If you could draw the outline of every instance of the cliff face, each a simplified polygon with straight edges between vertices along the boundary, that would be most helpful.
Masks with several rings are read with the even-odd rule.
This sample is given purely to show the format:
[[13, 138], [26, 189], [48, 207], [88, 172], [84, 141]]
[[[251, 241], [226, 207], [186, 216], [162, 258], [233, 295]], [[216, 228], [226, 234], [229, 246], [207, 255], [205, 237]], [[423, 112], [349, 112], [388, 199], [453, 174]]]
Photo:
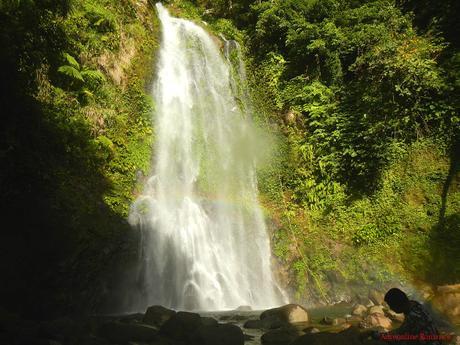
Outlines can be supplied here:
[[2, 213], [5, 224], [1, 242], [2, 304], [13, 310], [25, 311], [40, 318], [56, 312], [72, 312], [98, 309], [109, 291], [114, 269], [120, 260], [128, 261], [136, 252], [135, 239], [125, 219], [135, 193], [136, 179], [148, 170], [152, 138], [151, 117], [152, 104], [149, 88], [159, 33], [156, 16], [152, 7], [145, 1], [52, 1], [31, 3], [7, 1], [1, 5], [2, 29], [1, 40], [2, 48], [1, 95], [2, 118], [1, 149], [2, 170], [1, 175]]

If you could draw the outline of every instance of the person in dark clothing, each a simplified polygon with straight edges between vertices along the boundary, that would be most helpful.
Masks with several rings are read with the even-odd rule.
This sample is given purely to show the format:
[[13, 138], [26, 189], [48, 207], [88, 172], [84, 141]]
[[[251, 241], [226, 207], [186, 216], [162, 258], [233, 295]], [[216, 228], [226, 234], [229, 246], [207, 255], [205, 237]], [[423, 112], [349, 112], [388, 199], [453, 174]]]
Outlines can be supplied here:
[[392, 331], [380, 333], [378, 332], [374, 333], [372, 337], [391, 343], [416, 345], [420, 344], [429, 345], [441, 345], [439, 338], [439, 333], [432, 318], [427, 311], [419, 302], [409, 299], [405, 293], [401, 290], [396, 288], [392, 288], [385, 295], [384, 300], [393, 311], [397, 313], [403, 313], [405, 318], [400, 327]]

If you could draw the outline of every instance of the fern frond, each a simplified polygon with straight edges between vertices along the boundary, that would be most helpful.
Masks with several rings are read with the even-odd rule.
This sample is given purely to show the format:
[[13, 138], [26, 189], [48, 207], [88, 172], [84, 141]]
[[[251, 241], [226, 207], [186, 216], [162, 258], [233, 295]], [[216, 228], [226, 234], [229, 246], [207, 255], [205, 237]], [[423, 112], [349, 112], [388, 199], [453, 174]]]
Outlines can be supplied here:
[[75, 58], [70, 55], [71, 54], [65, 53], [63, 54], [65, 59], [68, 63], [71, 66], [78, 70], [80, 70], [80, 65]]
[[83, 77], [90, 80], [91, 81], [102, 82], [106, 81], [106, 79], [103, 73], [98, 70], [92, 70], [86, 69], [81, 72], [81, 73]]
[[84, 79], [81, 73], [77, 69], [72, 66], [68, 65], [63, 65], [58, 68], [58, 72], [59, 72], [75, 80], [78, 80], [84, 82]]

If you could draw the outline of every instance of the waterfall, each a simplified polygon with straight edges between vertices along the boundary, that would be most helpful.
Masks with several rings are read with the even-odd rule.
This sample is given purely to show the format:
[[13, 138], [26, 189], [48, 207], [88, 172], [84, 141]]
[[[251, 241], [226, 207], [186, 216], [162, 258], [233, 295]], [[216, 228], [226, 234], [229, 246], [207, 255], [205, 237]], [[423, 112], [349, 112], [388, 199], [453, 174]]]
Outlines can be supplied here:
[[228, 62], [221, 53], [217, 44], [202, 28], [189, 21], [171, 17], [161, 4], [156, 4], [162, 27], [162, 35], [156, 81], [153, 92], [155, 103], [154, 122], [156, 143], [152, 170], [142, 194], [132, 205], [129, 217], [130, 224], [141, 230], [141, 245], [138, 283], [142, 291], [139, 308], [157, 304], [181, 310], [221, 310], [246, 305], [261, 309], [282, 304], [285, 300], [284, 294], [275, 281], [271, 269], [271, 255], [269, 239], [258, 197], [255, 163], [257, 156], [257, 146], [250, 115], [238, 102], [232, 86], [235, 82]]

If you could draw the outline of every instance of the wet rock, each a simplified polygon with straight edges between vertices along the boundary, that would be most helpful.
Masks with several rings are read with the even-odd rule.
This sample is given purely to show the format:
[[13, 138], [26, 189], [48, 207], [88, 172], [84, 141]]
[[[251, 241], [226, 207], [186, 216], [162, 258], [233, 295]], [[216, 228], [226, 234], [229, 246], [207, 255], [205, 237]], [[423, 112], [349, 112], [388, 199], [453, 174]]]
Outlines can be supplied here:
[[251, 329], [259, 329], [263, 328], [261, 320], [247, 320], [243, 325], [244, 328]]
[[266, 317], [264, 319], [260, 320], [262, 324], [262, 328], [267, 329], [273, 329], [280, 328], [286, 325], [286, 322], [282, 320], [280, 320], [278, 316], [274, 315]]
[[382, 328], [388, 331], [391, 327], [392, 321], [387, 317], [383, 315], [377, 314], [369, 314], [359, 325], [363, 328]]
[[184, 312], [179, 312], [175, 314], [164, 323], [160, 329], [160, 334], [175, 340], [188, 340], [192, 334], [202, 326], [202, 321], [200, 315], [196, 313]]
[[368, 314], [372, 314], [385, 315], [383, 307], [378, 305], [379, 306], [373, 306], [370, 308], [369, 309]]
[[201, 319], [203, 326], [216, 326], [218, 325], [218, 321], [211, 317], [201, 317]]
[[193, 345], [244, 345], [244, 335], [242, 331], [238, 326], [230, 324], [219, 324], [214, 326], [210, 325], [206, 326], [202, 326], [193, 333], [190, 338], [190, 344]]
[[244, 305], [242, 306], [240, 306], [235, 309], [237, 311], [252, 311], [252, 308], [250, 306]]
[[277, 317], [280, 321], [290, 323], [305, 322], [309, 321], [307, 310], [299, 305], [295, 304], [289, 304], [281, 307], [270, 309], [265, 311], [261, 314], [260, 319], [262, 320], [268, 317], [273, 316]]
[[355, 306], [352, 312], [352, 316], [353, 315], [362, 317], [363, 316], [367, 313], [367, 309], [364, 305], [360, 304], [359, 304]]
[[152, 326], [144, 324], [136, 323], [125, 323], [117, 321], [114, 321], [103, 324], [99, 329], [99, 335], [104, 338], [116, 343], [125, 343], [129, 341], [152, 341], [156, 339], [158, 334], [158, 329]]
[[287, 325], [287, 323], [282, 321], [276, 315], [272, 315], [260, 320], [249, 320], [245, 322], [243, 326], [244, 328], [253, 329], [273, 329], [280, 328]]
[[289, 344], [300, 336], [300, 333], [296, 329], [292, 328], [281, 328], [283, 329], [272, 330], [268, 332], [263, 334], [261, 338], [261, 345], [287, 345]]
[[160, 327], [176, 313], [174, 310], [170, 310], [162, 306], [156, 305], [154, 306], [148, 307], [143, 319], [142, 320], [143, 323], [154, 326]]

